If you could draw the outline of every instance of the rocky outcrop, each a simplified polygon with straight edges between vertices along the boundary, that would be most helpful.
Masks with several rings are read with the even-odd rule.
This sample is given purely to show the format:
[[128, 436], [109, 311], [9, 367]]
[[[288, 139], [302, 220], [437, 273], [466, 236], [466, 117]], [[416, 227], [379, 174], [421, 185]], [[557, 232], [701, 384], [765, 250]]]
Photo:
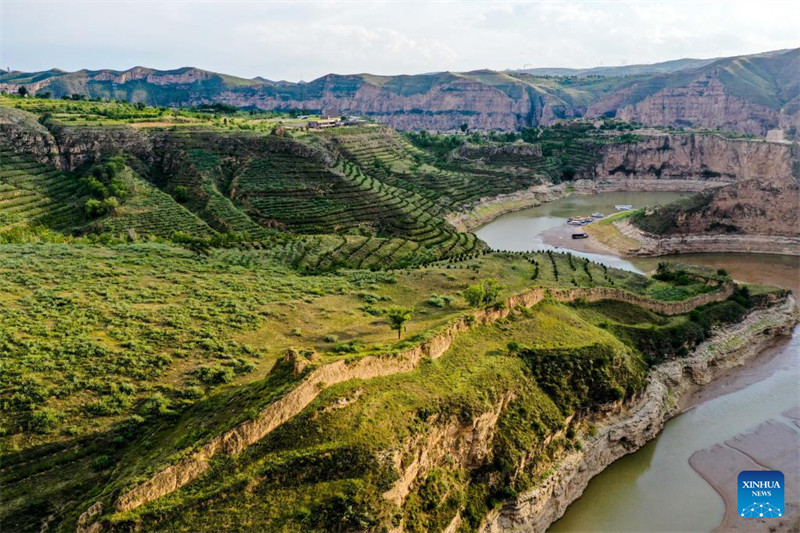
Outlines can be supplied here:
[[468, 330], [476, 324], [489, 323], [508, 316], [511, 310], [518, 306], [531, 307], [547, 297], [566, 302], [580, 298], [590, 301], [613, 299], [628, 302], [662, 314], [672, 315], [685, 313], [698, 306], [714, 301], [724, 300], [732, 294], [733, 286], [726, 284], [716, 290], [685, 301], [671, 302], [654, 301], [617, 288], [601, 287], [582, 289], [553, 289], [537, 288], [508, 298], [502, 307], [476, 310], [473, 314], [461, 317], [416, 347], [398, 353], [365, 357], [351, 363], [342, 360], [321, 366], [312, 371], [293, 389], [283, 397], [262, 410], [256, 418], [246, 421], [208, 442], [190, 456], [156, 474], [148, 480], [119, 497], [115, 505], [117, 511], [128, 511], [175, 491], [194, 480], [209, 468], [211, 458], [220, 453], [235, 455], [264, 437], [281, 424], [298, 414], [314, 400], [325, 387], [353, 379], [369, 379], [413, 370], [425, 358], [437, 359], [448, 350], [457, 335]]
[[396, 470], [401, 473], [399, 478], [383, 496], [400, 507], [417, 480], [422, 478], [433, 468], [446, 462], [468, 470], [480, 467], [490, 455], [493, 435], [502, 412], [513, 396], [507, 394], [490, 409], [478, 416], [468, 423], [462, 423], [454, 416], [444, 422], [436, 419], [428, 421], [428, 431], [412, 437], [393, 453], [393, 460]]
[[37, 121], [37, 117], [27, 112], [11, 108], [0, 107], [0, 149], [25, 154], [42, 163], [50, 165], [60, 169], [62, 165], [57, 141], [48, 129]]
[[476, 145], [466, 142], [459, 146], [454, 155], [454, 156], [472, 160], [482, 160], [491, 162], [499, 158], [505, 159], [509, 157], [525, 159], [530, 158], [536, 161], [542, 158], [542, 148], [538, 145], [526, 143], [519, 143], [499, 145], [488, 145], [486, 146]]
[[717, 128], [762, 136], [769, 130], [778, 127], [780, 111], [731, 95], [717, 76], [711, 75], [701, 77], [681, 87], [664, 89], [633, 104], [625, 105], [616, 110], [616, 116], [622, 120], [633, 121], [648, 125], [692, 126], [712, 129]]
[[650, 137], [635, 143], [605, 145], [602, 151], [602, 158], [595, 168], [595, 179], [610, 181], [616, 180], [641, 179], [703, 180], [711, 183], [722, 184], [752, 179], [757, 179], [769, 182], [792, 174], [792, 149], [790, 145], [757, 141], [730, 139], [715, 135], [692, 134], [686, 135], [673, 134]]
[[741, 365], [755, 357], [771, 344], [776, 336], [790, 334], [791, 329], [798, 320], [797, 306], [793, 298], [789, 297], [777, 306], [753, 312], [741, 323], [716, 332], [712, 337], [696, 349], [690, 357], [666, 363], [653, 370], [644, 393], [625, 407], [622, 411], [595, 422], [599, 432], [594, 436], [584, 435], [583, 450], [574, 451], [561, 460], [550, 476], [534, 489], [505, 504], [499, 511], [492, 512], [481, 527], [482, 533], [496, 533], [512, 531], [544, 531], [565, 512], [569, 504], [581, 496], [591, 478], [621, 457], [637, 450], [659, 433], [665, 422], [679, 413], [679, 399], [699, 385], [707, 383], [721, 370]]

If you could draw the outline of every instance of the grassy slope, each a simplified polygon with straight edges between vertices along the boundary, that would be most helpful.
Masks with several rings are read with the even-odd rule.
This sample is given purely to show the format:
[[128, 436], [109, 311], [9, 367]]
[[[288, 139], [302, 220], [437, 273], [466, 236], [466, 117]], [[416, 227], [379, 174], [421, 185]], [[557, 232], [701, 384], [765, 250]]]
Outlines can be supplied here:
[[[360, 341], [359, 355], [409, 346], [467, 309], [459, 293], [478, 278], [495, 277], [504, 287], [501, 298], [535, 284], [550, 286], [613, 284], [658, 297], [680, 299], [706, 290], [703, 283], [671, 290], [669, 284], [588, 264], [592, 282], [578, 259], [554, 255], [561, 282], [557, 282], [548, 255], [530, 256], [540, 265], [536, 282], [530, 280], [536, 268], [527, 257], [494, 255], [464, 262], [394, 274], [358, 272], [321, 276], [299, 276], [274, 262], [269, 251], [218, 251], [205, 258], [162, 245], [90, 246], [36, 245], [5, 247], [0, 255], [3, 278], [2, 343], [7, 351], [4, 430], [3, 444], [7, 453], [20, 449], [4, 460], [3, 515], [21, 527], [37, 517], [43, 506], [69, 521], [77, 508], [63, 500], [79, 490], [89, 499], [96, 492], [127, 486], [184, 455], [186, 451], [249, 416], [292, 385], [295, 378], [270, 369], [289, 347], [316, 351], [324, 361], [345, 357], [333, 351], [337, 342]], [[380, 311], [392, 305], [411, 306], [415, 311], [404, 340], [399, 345]], [[431, 293], [453, 297], [453, 304], [439, 308], [425, 302]], [[559, 331], [549, 312], [540, 317]], [[30, 500], [30, 491], [39, 491], [40, 499]]]

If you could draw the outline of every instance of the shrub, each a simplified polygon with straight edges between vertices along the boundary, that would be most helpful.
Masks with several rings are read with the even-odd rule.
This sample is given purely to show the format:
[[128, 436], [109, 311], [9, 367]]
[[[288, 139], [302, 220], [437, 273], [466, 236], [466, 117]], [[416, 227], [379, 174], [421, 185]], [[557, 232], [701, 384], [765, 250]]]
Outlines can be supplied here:
[[182, 185], [178, 185], [180, 186], [175, 187], [173, 191], [173, 196], [178, 203], [185, 203], [188, 199], [188, 191], [186, 187]]
[[92, 462], [92, 469], [96, 471], [100, 471], [104, 470], [108, 468], [113, 464], [113, 460], [107, 455], [103, 454], [95, 458]]
[[175, 413], [169, 409], [169, 400], [163, 396], [163, 394], [159, 392], [152, 395], [146, 399], [143, 402], [139, 409], [139, 413], [145, 416], [162, 415]]
[[107, 416], [119, 414], [131, 406], [132, 401], [129, 396], [118, 392], [114, 392], [104, 396], [100, 400], [87, 404], [84, 408], [90, 413], [97, 416]]
[[30, 415], [28, 421], [28, 430], [43, 434], [49, 433], [60, 424], [64, 417], [63, 413], [49, 408], [43, 408], [33, 411]]
[[434, 307], [441, 308], [446, 307], [452, 304], [453, 298], [448, 295], [439, 295], [434, 293], [426, 300], [426, 304]]
[[197, 378], [203, 383], [207, 385], [213, 385], [231, 382], [234, 378], [234, 369], [228, 367], [212, 366], [210, 367], [200, 367], [197, 371]]

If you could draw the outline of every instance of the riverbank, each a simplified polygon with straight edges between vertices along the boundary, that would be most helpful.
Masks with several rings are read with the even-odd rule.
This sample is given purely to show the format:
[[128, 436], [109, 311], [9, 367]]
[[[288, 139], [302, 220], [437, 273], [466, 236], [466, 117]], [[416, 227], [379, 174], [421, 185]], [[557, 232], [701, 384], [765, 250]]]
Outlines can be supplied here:
[[524, 530], [543, 531], [564, 514], [567, 506], [581, 496], [590, 479], [621, 457], [637, 450], [660, 432], [665, 422], [681, 412], [680, 400], [700, 385], [708, 383], [720, 372], [752, 360], [769, 347], [776, 337], [788, 334], [798, 319], [796, 305], [793, 297], [789, 297], [773, 307], [754, 311], [739, 324], [716, 332], [713, 337], [697, 348], [690, 357], [664, 364], [652, 371], [649, 383], [644, 393], [620, 412], [596, 422], [597, 432], [595, 436], [585, 436], [583, 450], [573, 452], [559, 463], [553, 474], [536, 489], [522, 495], [488, 516], [482, 528], [483, 532], [518, 531]]
[[705, 252], [774, 254], [800, 256], [800, 236], [719, 234], [703, 235], [686, 235], [670, 237], [662, 237], [647, 233], [636, 227], [624, 218], [607, 220], [588, 226], [586, 230], [592, 243], [596, 246], [626, 257], [642, 257]]

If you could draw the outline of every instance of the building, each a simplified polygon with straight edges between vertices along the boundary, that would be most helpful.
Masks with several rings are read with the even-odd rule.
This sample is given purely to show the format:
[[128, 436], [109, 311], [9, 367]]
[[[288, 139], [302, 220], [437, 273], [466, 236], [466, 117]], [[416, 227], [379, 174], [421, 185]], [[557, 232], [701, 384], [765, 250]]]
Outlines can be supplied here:
[[308, 127], [314, 129], [320, 129], [334, 127], [339, 126], [341, 121], [339, 116], [334, 118], [323, 118], [315, 120], [310, 120], [308, 123]]

